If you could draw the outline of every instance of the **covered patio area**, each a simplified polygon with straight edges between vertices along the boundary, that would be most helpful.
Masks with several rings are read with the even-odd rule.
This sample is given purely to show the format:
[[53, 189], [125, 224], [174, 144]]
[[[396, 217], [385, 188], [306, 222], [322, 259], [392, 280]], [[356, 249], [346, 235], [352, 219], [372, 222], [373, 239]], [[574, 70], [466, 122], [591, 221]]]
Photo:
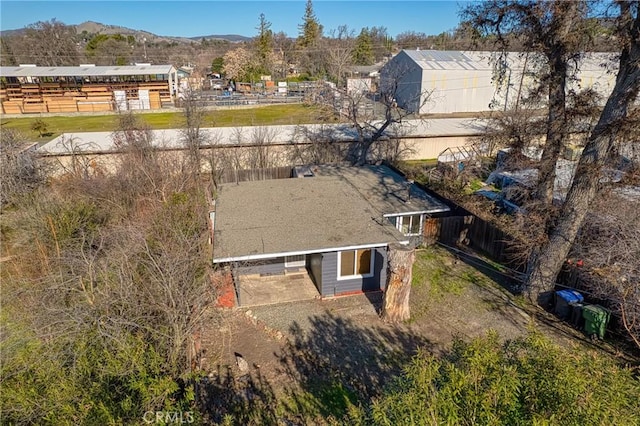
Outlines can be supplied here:
[[249, 275], [241, 275], [236, 278], [237, 291], [238, 295], [238, 305], [244, 307], [265, 305], [313, 299], [321, 297], [309, 274], [305, 271], [297, 271], [282, 274], [265, 276], [257, 274]]

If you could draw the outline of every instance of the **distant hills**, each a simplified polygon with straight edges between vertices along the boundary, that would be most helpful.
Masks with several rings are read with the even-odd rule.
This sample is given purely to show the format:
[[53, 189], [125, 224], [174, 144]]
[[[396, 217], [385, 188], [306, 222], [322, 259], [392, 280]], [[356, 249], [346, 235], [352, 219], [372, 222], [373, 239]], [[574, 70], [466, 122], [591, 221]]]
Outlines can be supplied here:
[[[245, 36], [232, 34], [218, 35], [206, 35], [188, 38], [186, 37], [159, 35], [149, 32], [141, 30], [137, 30], [120, 26], [104, 24], [92, 21], [88, 21], [77, 25], [71, 25], [79, 35], [85, 32], [89, 34], [120, 34], [126, 37], [130, 35], [140, 41], [145, 39], [149, 42], [168, 42], [189, 43], [204, 40], [226, 40], [230, 42], [240, 42], [252, 39]], [[6, 30], [0, 31], [0, 36], [7, 36], [18, 35], [25, 31], [24, 27], [23, 29]]]

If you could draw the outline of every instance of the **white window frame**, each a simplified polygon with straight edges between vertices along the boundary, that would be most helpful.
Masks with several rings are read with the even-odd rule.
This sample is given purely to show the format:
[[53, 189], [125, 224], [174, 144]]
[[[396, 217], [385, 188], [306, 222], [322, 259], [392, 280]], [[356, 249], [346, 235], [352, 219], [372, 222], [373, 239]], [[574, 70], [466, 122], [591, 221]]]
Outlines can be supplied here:
[[396, 216], [396, 228], [402, 233], [402, 224], [403, 218], [410, 218], [410, 223], [408, 228], [411, 229], [413, 224], [413, 219], [415, 215], [420, 217], [420, 221], [418, 233], [403, 233], [403, 235], [408, 236], [412, 236], [421, 235], [423, 230], [423, 226], [424, 216], [423, 214], [412, 214], [408, 215], [402, 215]]
[[[374, 276], [374, 272], [375, 258], [376, 252], [375, 248], [364, 248], [362, 249], [356, 249], [340, 251], [337, 252], [337, 280], [343, 280], [363, 278], [369, 278]], [[343, 252], [353, 252], [364, 251], [368, 249], [371, 253], [370, 260], [370, 272], [367, 274], [359, 274], [341, 276], [341, 258]], [[354, 274], [357, 267], [357, 262], [354, 262]]]
[[[294, 255], [292, 256], [285, 256], [285, 268], [296, 268], [305, 267], [306, 265], [306, 255]], [[290, 260], [288, 259], [295, 258], [299, 258], [301, 257], [303, 259], [299, 260], [301, 259], [295, 260]]]

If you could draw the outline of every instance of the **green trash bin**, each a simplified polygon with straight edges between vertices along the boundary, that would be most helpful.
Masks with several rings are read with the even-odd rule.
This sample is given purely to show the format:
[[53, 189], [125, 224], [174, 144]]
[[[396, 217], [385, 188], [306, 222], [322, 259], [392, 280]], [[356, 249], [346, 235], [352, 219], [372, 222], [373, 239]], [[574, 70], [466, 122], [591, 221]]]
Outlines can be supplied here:
[[585, 333], [592, 338], [596, 336], [600, 339], [604, 339], [605, 331], [610, 318], [610, 314], [608, 310], [598, 305], [588, 305], [583, 307], [582, 314], [585, 321], [584, 328]]

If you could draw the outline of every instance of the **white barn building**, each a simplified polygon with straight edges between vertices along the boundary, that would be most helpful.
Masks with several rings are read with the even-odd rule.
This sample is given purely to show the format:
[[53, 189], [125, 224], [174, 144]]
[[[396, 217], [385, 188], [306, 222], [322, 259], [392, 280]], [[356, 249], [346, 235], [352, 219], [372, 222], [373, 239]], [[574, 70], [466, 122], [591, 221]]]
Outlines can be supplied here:
[[[527, 55], [517, 52], [510, 52], [507, 56], [504, 66], [504, 79], [501, 83], [495, 79], [496, 59], [495, 53], [488, 52], [437, 51], [431, 50], [402, 50], [387, 63], [380, 71], [380, 86], [383, 91], [394, 90], [397, 104], [401, 107], [419, 114], [440, 113], [478, 112], [500, 109], [510, 106], [527, 95], [533, 82], [530, 74], [540, 61], [535, 61], [532, 54]], [[606, 100], [615, 82], [615, 70], [616, 64], [611, 54], [587, 53], [580, 63], [576, 81], [571, 82], [570, 88], [595, 88]]]

